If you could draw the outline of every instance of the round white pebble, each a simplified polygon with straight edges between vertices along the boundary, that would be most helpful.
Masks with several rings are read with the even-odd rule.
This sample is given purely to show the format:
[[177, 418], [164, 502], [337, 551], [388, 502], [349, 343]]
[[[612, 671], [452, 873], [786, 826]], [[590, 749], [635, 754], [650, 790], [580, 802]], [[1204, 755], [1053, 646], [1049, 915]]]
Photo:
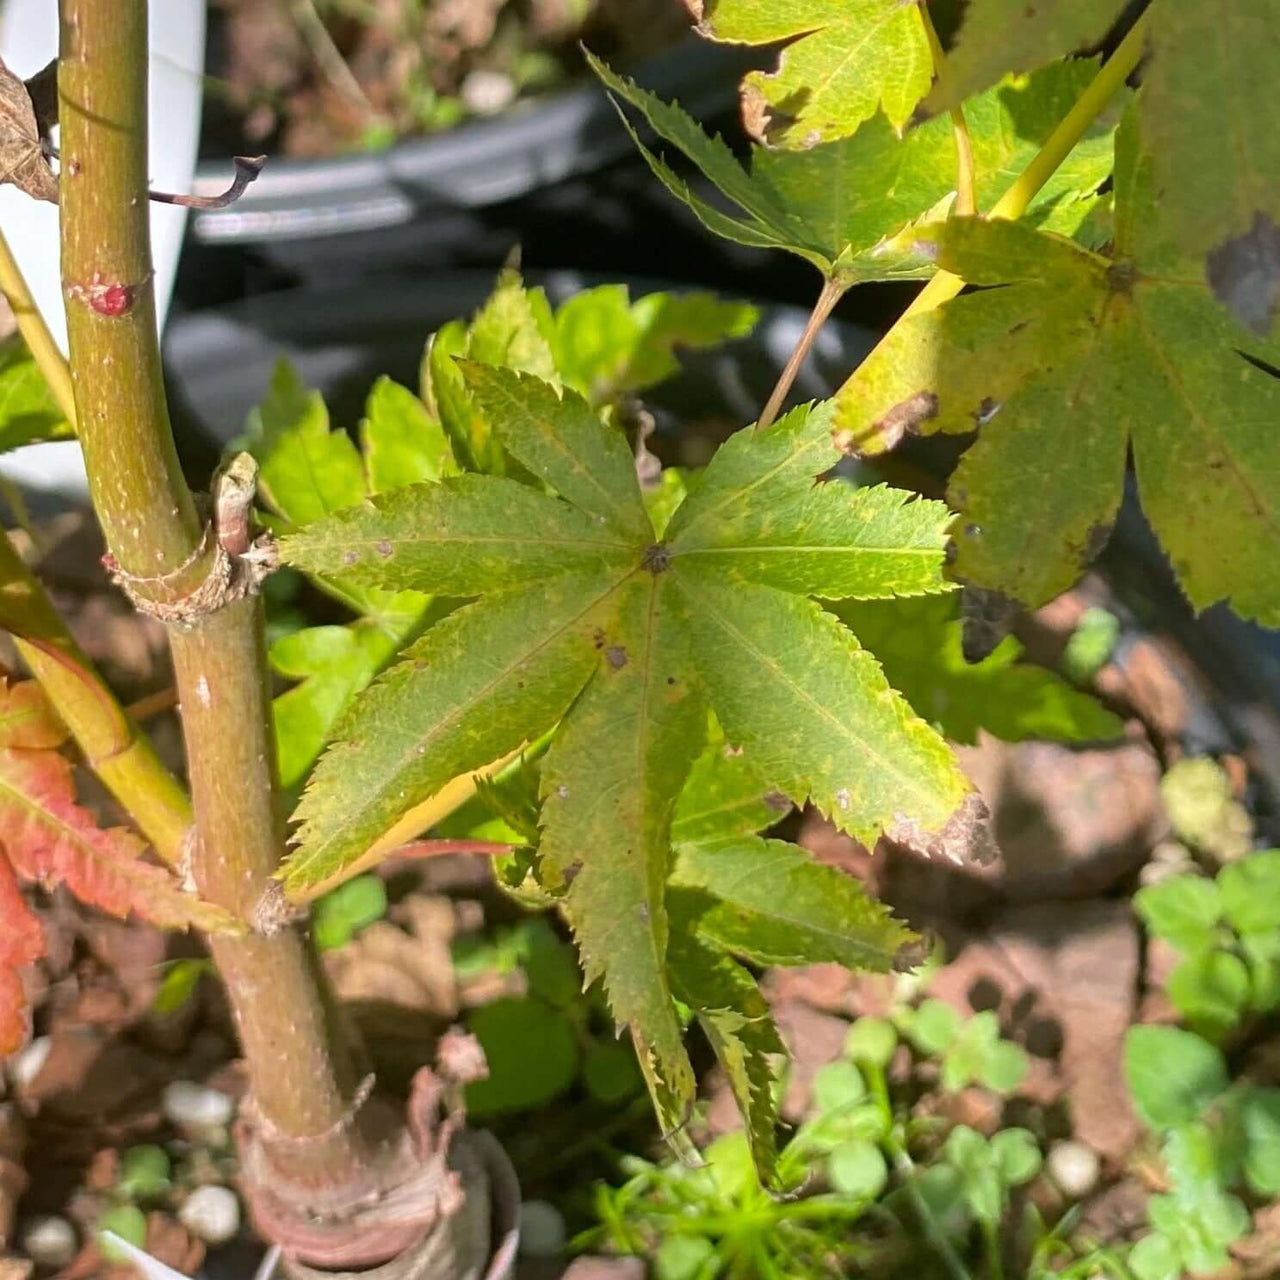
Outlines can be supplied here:
[[1100, 1172], [1100, 1160], [1096, 1152], [1085, 1144], [1072, 1140], [1065, 1140], [1054, 1144], [1047, 1153], [1046, 1166], [1048, 1174], [1064, 1195], [1074, 1200], [1081, 1200], [1090, 1193], [1097, 1184]]
[[236, 1236], [240, 1223], [240, 1206], [236, 1195], [229, 1188], [208, 1184], [195, 1190], [183, 1204], [178, 1214], [180, 1221], [197, 1237], [209, 1245], [219, 1245], [227, 1242]]
[[228, 1095], [191, 1081], [177, 1080], [166, 1086], [163, 1097], [163, 1113], [174, 1124], [185, 1128], [206, 1129], [222, 1127], [230, 1123], [234, 1110], [234, 1102]]
[[10, 1076], [16, 1088], [22, 1090], [30, 1086], [39, 1074], [48, 1058], [52, 1048], [52, 1039], [47, 1035], [35, 1039], [28, 1045], [9, 1059], [8, 1068]]
[[533, 1258], [553, 1258], [563, 1255], [566, 1242], [566, 1229], [563, 1217], [555, 1206], [543, 1200], [532, 1200], [524, 1203], [520, 1210], [520, 1234], [519, 1253], [523, 1256]]
[[21, 1241], [23, 1250], [31, 1260], [42, 1267], [57, 1268], [66, 1266], [76, 1254], [78, 1246], [76, 1234], [72, 1224], [62, 1217], [48, 1215], [32, 1219], [22, 1233]]
[[502, 72], [480, 68], [471, 71], [462, 82], [459, 93], [463, 102], [470, 111], [478, 115], [494, 115], [504, 110], [514, 101], [517, 91], [514, 81]]

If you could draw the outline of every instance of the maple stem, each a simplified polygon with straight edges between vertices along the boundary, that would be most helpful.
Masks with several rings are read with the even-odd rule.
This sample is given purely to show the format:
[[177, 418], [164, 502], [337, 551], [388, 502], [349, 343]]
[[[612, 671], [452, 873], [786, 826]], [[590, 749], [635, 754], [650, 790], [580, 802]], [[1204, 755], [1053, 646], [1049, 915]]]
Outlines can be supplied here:
[[18, 329], [51, 391], [59, 408], [74, 429], [76, 422], [76, 412], [69, 368], [32, 296], [5, 236], [0, 231], [0, 287], [14, 315]]
[[[970, 134], [962, 105], [958, 105], [949, 111], [953, 126], [953, 132], [957, 156], [957, 184], [954, 211], [959, 216], [973, 215], [977, 211], [976, 196], [975, 161]], [[936, 77], [941, 77], [946, 55], [929, 12], [926, 0], [921, 0], [917, 7], [929, 45]]]
[[[210, 946], [229, 993], [249, 1071], [253, 1110], [282, 1195], [293, 1189], [358, 1185], [372, 1158], [366, 1120], [372, 1109], [357, 1106], [357, 1065], [321, 983], [317, 959], [295, 926], [255, 929], [254, 911], [272, 887], [285, 841], [279, 808], [260, 602], [256, 595], [207, 604], [209, 570], [236, 552], [215, 545], [181, 476], [164, 394], [155, 313], [147, 193], [147, 3], [143, 0], [60, 0], [61, 215], [63, 288], [67, 304], [71, 378], [91, 497], [118, 572], [141, 609], [179, 608], [166, 619], [181, 706], [197, 831], [190, 866], [201, 895], [251, 924], [246, 937], [213, 937]], [[206, 588], [205, 607], [180, 611], [197, 588]]]
[[824, 283], [803, 331], [768, 400], [757, 421], [756, 430], [763, 430], [772, 424], [777, 417], [800, 369], [822, 327], [849, 286], [828, 278]]
[[[1004, 193], [987, 216], [994, 218], [1016, 219], [1024, 213], [1035, 196], [1059, 167], [1140, 62], [1144, 49], [1149, 11], [1140, 17], [1021, 174]], [[898, 322], [933, 309], [959, 294], [965, 282], [949, 272], [939, 271], [916, 296]]]
[[166, 769], [146, 737], [123, 710], [95, 668], [70, 635], [45, 592], [6, 536], [0, 533], [0, 579], [4, 594], [4, 620], [14, 636], [19, 653], [82, 751], [86, 762], [123, 806], [163, 860], [174, 866], [181, 860], [192, 817], [190, 802], [180, 782]]

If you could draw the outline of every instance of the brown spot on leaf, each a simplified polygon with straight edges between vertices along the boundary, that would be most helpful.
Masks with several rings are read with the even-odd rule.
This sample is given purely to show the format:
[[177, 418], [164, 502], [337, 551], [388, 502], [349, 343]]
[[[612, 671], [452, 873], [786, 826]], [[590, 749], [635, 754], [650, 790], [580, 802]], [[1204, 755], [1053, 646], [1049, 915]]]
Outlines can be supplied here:
[[1209, 252], [1206, 259], [1207, 277], [1214, 295], [1244, 324], [1263, 336], [1269, 331], [1280, 295], [1280, 227], [1266, 214], [1257, 212], [1249, 231], [1225, 241]]
[[792, 803], [788, 797], [777, 791], [770, 791], [764, 795], [763, 800], [764, 804], [771, 809], [781, 814], [789, 813], [792, 808]]
[[897, 447], [908, 434], [918, 434], [921, 425], [938, 415], [938, 396], [930, 391], [920, 391], [896, 405], [872, 425], [871, 437], [877, 439], [885, 452]]
[[611, 669], [615, 671], [622, 669], [627, 664], [628, 658], [626, 648], [621, 645], [611, 645], [605, 651], [605, 657]]
[[597, 627], [593, 633], [592, 639], [594, 648], [598, 651], [604, 649], [606, 636], [603, 629]]
[[359, 557], [358, 553], [352, 550], [348, 550], [342, 554], [341, 558], [343, 565], [350, 566], [358, 563]]
[[393, 553], [393, 545], [389, 540], [383, 539], [375, 543], [375, 548], [379, 555], [385, 558], [390, 557]]
[[566, 886], [571, 885], [581, 872], [583, 868], [583, 863], [579, 860], [575, 860], [564, 869], [563, 876], [563, 882]]
[[962, 651], [966, 663], [976, 664], [986, 659], [1009, 633], [1020, 610], [1018, 603], [999, 592], [966, 584], [962, 589], [961, 600]]

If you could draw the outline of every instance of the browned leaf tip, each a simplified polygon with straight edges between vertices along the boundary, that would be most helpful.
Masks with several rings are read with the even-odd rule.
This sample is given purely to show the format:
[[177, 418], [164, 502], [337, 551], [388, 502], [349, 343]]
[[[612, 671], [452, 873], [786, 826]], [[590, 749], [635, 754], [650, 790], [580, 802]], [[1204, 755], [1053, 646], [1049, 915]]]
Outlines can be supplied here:
[[997, 859], [999, 852], [990, 825], [990, 810], [977, 791], [970, 791], [944, 826], [939, 831], [924, 831], [917, 821], [900, 816], [884, 835], [894, 843], [931, 859], [943, 857], [958, 865], [989, 865]]
[[45, 155], [32, 97], [26, 85], [0, 59], [0, 184], [13, 184], [33, 198], [54, 203], [58, 202], [58, 183]]

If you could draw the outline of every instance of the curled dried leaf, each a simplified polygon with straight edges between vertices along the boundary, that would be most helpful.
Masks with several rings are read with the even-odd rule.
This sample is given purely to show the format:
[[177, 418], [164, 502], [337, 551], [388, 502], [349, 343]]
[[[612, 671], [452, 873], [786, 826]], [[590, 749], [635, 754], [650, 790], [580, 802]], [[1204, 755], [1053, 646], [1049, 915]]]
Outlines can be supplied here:
[[0, 59], [0, 184], [13, 184], [35, 199], [58, 203], [58, 182], [45, 156], [32, 97], [26, 85]]

